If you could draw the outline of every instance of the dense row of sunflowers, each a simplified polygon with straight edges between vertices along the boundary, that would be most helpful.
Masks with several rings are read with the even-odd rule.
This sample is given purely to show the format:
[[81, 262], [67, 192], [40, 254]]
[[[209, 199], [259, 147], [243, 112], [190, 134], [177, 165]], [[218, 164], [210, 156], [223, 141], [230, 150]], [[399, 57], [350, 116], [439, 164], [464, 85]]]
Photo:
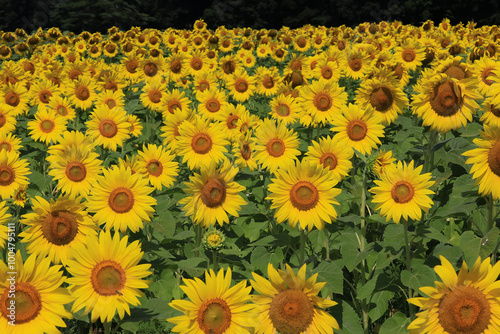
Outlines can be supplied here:
[[[339, 219], [339, 196], [362, 170], [360, 221], [365, 225], [366, 211], [403, 226], [421, 223], [434, 204], [433, 195], [439, 190], [433, 175], [433, 147], [439, 138], [454, 137], [472, 121], [484, 125], [479, 137], [473, 140], [476, 147], [462, 153], [479, 190], [494, 214], [494, 204], [500, 197], [500, 64], [497, 59], [500, 30], [496, 27], [476, 27], [473, 23], [452, 26], [447, 19], [436, 25], [430, 21], [417, 28], [396, 22], [332, 28], [307, 26], [298, 29], [254, 30], [249, 28], [209, 30], [201, 19], [192, 30], [109, 29], [108, 33], [61, 33], [57, 27], [28, 34], [22, 30], [2, 33], [0, 48], [0, 247], [5, 250], [5, 262], [0, 262], [0, 328], [7, 333], [54, 333], [78, 312], [91, 315], [91, 322], [102, 321], [107, 332], [114, 317], [122, 319], [148, 288], [154, 268], [144, 260], [139, 239], [129, 243], [132, 234], [145, 230], [156, 217], [157, 197], [180, 185], [185, 195], [177, 202], [185, 218], [177, 224], [207, 229], [203, 243], [216, 254], [227, 230], [252, 196], [238, 176], [246, 173], [266, 185], [263, 199], [272, 213], [270, 228], [285, 223], [304, 234]], [[181, 288], [188, 298], [169, 301], [176, 313], [168, 319], [176, 333], [332, 333], [342, 327], [327, 309], [337, 304], [330, 296], [318, 296], [326, 282], [317, 282], [318, 273], [307, 277], [303, 254], [295, 271], [287, 264], [277, 270], [269, 263], [266, 279], [253, 271], [249, 286], [245, 279], [232, 286], [232, 268], [206, 270], [205, 279], [183, 277]], [[418, 297], [410, 291], [408, 302], [421, 308], [407, 328], [412, 333], [500, 333], [500, 265], [479, 257], [470, 270], [464, 261], [458, 273], [448, 259], [441, 257], [441, 264], [433, 269], [442, 281], [419, 289], [427, 297]], [[427, 155], [412, 160], [380, 149], [387, 139], [384, 133], [398, 129], [402, 115], [429, 132]], [[34, 181], [37, 177], [52, 178], [41, 187]], [[406, 265], [411, 269], [410, 247], [407, 242]], [[496, 214], [488, 219], [488, 231], [494, 227]], [[362, 323], [367, 333], [369, 320], [363, 312]], [[16, 305], [14, 327], [10, 309], [11, 303]], [[15, 298], [12, 294], [11, 281], [15, 281]], [[369, 189], [367, 177], [374, 176]]]

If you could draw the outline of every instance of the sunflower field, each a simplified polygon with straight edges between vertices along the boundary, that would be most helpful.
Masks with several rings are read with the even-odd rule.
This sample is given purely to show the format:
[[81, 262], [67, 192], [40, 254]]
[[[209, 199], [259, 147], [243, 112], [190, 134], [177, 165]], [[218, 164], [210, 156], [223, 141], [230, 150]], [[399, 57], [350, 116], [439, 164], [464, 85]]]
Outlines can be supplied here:
[[107, 34], [84, 32], [77, 34], [54, 28], [0, 33], [0, 333], [80, 333], [289, 334], [500, 333], [499, 199], [500, 195], [500, 27], [427, 21], [419, 27], [395, 22], [363, 23], [355, 27], [304, 26], [297, 29], [208, 28], [201, 18], [189, 29], [108, 29]]

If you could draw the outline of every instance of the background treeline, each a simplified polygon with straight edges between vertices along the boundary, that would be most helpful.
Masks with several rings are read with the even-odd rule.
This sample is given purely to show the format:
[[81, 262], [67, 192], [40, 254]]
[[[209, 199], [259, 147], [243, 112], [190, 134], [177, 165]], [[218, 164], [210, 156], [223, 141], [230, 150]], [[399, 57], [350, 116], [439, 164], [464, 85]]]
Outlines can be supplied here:
[[171, 27], [179, 29], [190, 29], [196, 19], [203, 18], [211, 30], [223, 24], [227, 27], [278, 28], [285, 26], [296, 28], [306, 24], [330, 26], [338, 26], [342, 25], [355, 26], [362, 22], [372, 22], [400, 20], [405, 24], [420, 25], [429, 18], [439, 23], [445, 17], [450, 19], [452, 24], [463, 22], [474, 21], [481, 25], [494, 25], [500, 23], [500, 2], [493, 0], [485, 1], [455, 0], [436, 1], [424, 0], [392, 0], [380, 2], [351, 0], [207, 0], [203, 2], [184, 0], [78, 0], [74, 1], [58, 0], [17, 0], [15, 1], [1, 1], [0, 12], [0, 30], [13, 31], [17, 28], [24, 28], [28, 33], [39, 27], [45, 28], [56, 27], [77, 33], [84, 30], [106, 32], [107, 28], [114, 26], [126, 30], [133, 26], [147, 27], [161, 29]]

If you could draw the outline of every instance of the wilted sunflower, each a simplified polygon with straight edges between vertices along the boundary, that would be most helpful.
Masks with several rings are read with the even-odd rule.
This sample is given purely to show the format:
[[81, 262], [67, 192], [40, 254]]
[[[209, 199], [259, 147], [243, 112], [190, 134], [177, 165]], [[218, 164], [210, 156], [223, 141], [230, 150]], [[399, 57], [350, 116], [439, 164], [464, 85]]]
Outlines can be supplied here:
[[423, 79], [415, 88], [416, 93], [413, 97], [414, 99], [412, 103], [413, 113], [422, 118], [424, 126], [430, 126], [431, 130], [436, 130], [441, 133], [445, 133], [451, 130], [455, 130], [465, 126], [468, 121], [472, 121], [472, 116], [479, 107], [477, 101], [481, 100], [482, 96], [478, 93], [476, 87], [477, 83], [477, 79], [473, 78], [458, 80], [454, 78], [449, 78], [446, 74], [440, 73]]
[[306, 279], [306, 264], [302, 266], [296, 274], [287, 263], [285, 271], [275, 269], [270, 263], [267, 270], [269, 280], [268, 280], [252, 271], [253, 280], [249, 282], [260, 295], [252, 295], [252, 301], [256, 304], [255, 311], [258, 316], [255, 328], [255, 334], [269, 334], [273, 333], [288, 334], [302, 334], [307, 333], [332, 334], [334, 329], [339, 330], [339, 325], [335, 318], [323, 309], [337, 305], [336, 302], [319, 297], [318, 294], [326, 282], [316, 283], [318, 273]]
[[256, 315], [253, 311], [254, 305], [250, 303], [250, 295], [251, 287], [247, 285], [246, 279], [231, 287], [232, 270], [228, 268], [224, 276], [224, 269], [221, 269], [217, 274], [211, 269], [205, 272], [205, 282], [197, 278], [183, 280], [184, 285], [180, 286], [190, 300], [173, 300], [169, 305], [173, 308], [182, 312], [183, 315], [167, 319], [167, 321], [176, 325], [171, 331], [182, 333], [213, 334], [231, 333], [232, 334], [248, 334], [253, 333], [253, 328], [255, 323]]
[[35, 120], [28, 121], [27, 127], [29, 131], [30, 129], [29, 135], [36, 141], [40, 141], [49, 144], [58, 142], [62, 139], [61, 136], [64, 131], [66, 131], [66, 127], [67, 119], [63, 117], [58, 114], [53, 110], [47, 107], [39, 106], [37, 111], [35, 114]]
[[185, 192], [189, 195], [178, 202], [184, 205], [182, 209], [187, 216], [191, 216], [191, 218], [195, 224], [199, 224], [206, 228], [217, 223], [221, 226], [225, 223], [229, 223], [228, 213], [233, 216], [238, 217], [241, 206], [247, 203], [238, 193], [246, 189], [233, 180], [239, 169], [232, 166], [228, 160], [224, 160], [224, 162], [219, 168], [212, 162], [208, 167], [202, 166], [199, 174], [197, 173], [190, 177], [190, 182], [185, 183], [186, 187]]
[[357, 105], [353, 104], [349, 104], [348, 106], [343, 105], [341, 108], [342, 113], [338, 114], [333, 118], [331, 131], [337, 132], [332, 139], [335, 141], [339, 141], [363, 154], [371, 154], [372, 149], [381, 144], [380, 138], [384, 137], [384, 127], [382, 124], [382, 117], [377, 113], [370, 113], [361, 108]]
[[31, 173], [28, 168], [29, 163], [24, 159], [19, 159], [19, 153], [12, 151], [8, 152], [5, 150], [0, 150], [0, 198], [3, 199], [10, 198], [20, 186], [28, 185], [29, 181], [27, 175]]
[[300, 153], [298, 149], [299, 145], [299, 141], [298, 136], [292, 129], [288, 129], [284, 123], [275, 121], [271, 119], [266, 119], [255, 129], [255, 138], [253, 141], [255, 152], [255, 156], [254, 157], [258, 164], [272, 173], [275, 173], [278, 168], [283, 168], [290, 165], [293, 165], [295, 160], [297, 160]]
[[163, 146], [160, 146], [149, 144], [143, 147], [142, 151], [138, 151], [139, 161], [143, 168], [140, 173], [148, 178], [150, 184], [158, 190], [162, 190], [163, 187], [171, 187], [176, 179], [179, 171], [178, 162], [174, 161], [175, 156], [169, 151], [165, 150]]
[[439, 276], [442, 282], [435, 281], [435, 286], [420, 287], [420, 290], [429, 297], [409, 298], [408, 302], [419, 307], [421, 311], [416, 314], [417, 318], [407, 327], [410, 334], [439, 333], [466, 333], [471, 334], [492, 333], [500, 333], [500, 316], [498, 312], [500, 305], [499, 293], [497, 288], [500, 269], [500, 261], [492, 266], [488, 257], [482, 261], [478, 258], [470, 271], [464, 260], [458, 274], [448, 260], [440, 255], [441, 265], [436, 266], [434, 270]]
[[59, 264], [62, 260], [73, 258], [72, 248], [85, 242], [86, 234], [97, 235], [97, 226], [85, 210], [85, 205], [81, 202], [83, 197], [78, 197], [74, 199], [63, 196], [49, 202], [41, 197], [37, 196], [31, 200], [32, 202], [32, 209], [34, 212], [25, 214], [22, 218], [21, 223], [30, 226], [18, 235], [22, 242], [27, 244], [26, 248], [29, 254], [35, 254], [40, 257], [48, 257], [53, 264]]
[[93, 217], [99, 224], [106, 224], [107, 229], [115, 228], [115, 232], [119, 230], [124, 234], [128, 229], [133, 232], [139, 231], [143, 226], [143, 221], [150, 221], [154, 210], [151, 205], [156, 205], [156, 199], [148, 195], [154, 190], [148, 184], [148, 180], [144, 178], [138, 173], [132, 174], [131, 170], [120, 165], [109, 170], [104, 170], [102, 175], [93, 186], [90, 194], [87, 198], [87, 207], [89, 212], [95, 213]]
[[337, 213], [333, 205], [339, 204], [335, 197], [341, 193], [341, 190], [335, 187], [338, 181], [328, 170], [317, 164], [309, 161], [303, 161], [289, 166], [286, 168], [279, 168], [276, 172], [276, 177], [268, 187], [269, 195], [265, 198], [272, 201], [271, 209], [277, 209], [275, 215], [278, 224], [288, 220], [289, 225], [294, 229], [298, 222], [301, 228], [311, 231], [313, 227], [323, 230], [325, 222], [330, 223], [337, 218]]
[[[24, 263], [20, 251], [15, 254], [15, 263], [8, 266], [0, 260], [0, 327], [5, 334], [28, 334], [59, 333], [58, 327], [67, 327], [63, 318], [72, 319], [72, 314], [65, 309], [65, 304], [71, 303], [74, 299], [70, 295], [66, 288], [60, 287], [66, 280], [61, 265], [52, 265], [49, 258], [43, 258], [30, 255]], [[15, 310], [14, 314], [7, 308], [15, 304]], [[15, 297], [10, 286], [15, 281]], [[14, 266], [16, 274], [11, 274]]]
[[375, 209], [380, 211], [380, 215], [386, 217], [386, 221], [392, 220], [398, 224], [401, 218], [407, 221], [410, 219], [417, 220], [421, 218], [422, 209], [425, 213], [432, 206], [433, 202], [429, 196], [435, 193], [429, 189], [434, 183], [431, 179], [431, 173], [427, 173], [421, 174], [423, 166], [414, 167], [413, 159], [409, 164], [403, 163], [400, 161], [394, 166], [390, 166], [385, 169], [385, 173], [380, 175], [380, 180], [373, 180], [377, 186], [369, 190], [373, 195], [372, 202], [376, 204]]
[[121, 320], [126, 313], [130, 315], [130, 305], [137, 306], [140, 302], [137, 297], [145, 296], [140, 289], [147, 289], [150, 281], [142, 279], [152, 274], [149, 270], [151, 264], [139, 264], [144, 254], [141, 250], [141, 244], [137, 240], [128, 245], [128, 236], [120, 237], [117, 231], [112, 238], [109, 230], [100, 232], [98, 237], [88, 235], [85, 242], [77, 245], [73, 248], [74, 260], [68, 260], [64, 261], [67, 271], [74, 276], [66, 280], [70, 285], [68, 289], [76, 300], [72, 306], [72, 312], [76, 312], [84, 308], [83, 315], [91, 313], [91, 321], [95, 322], [99, 317], [102, 322], [111, 322], [116, 313]]
[[484, 196], [491, 194], [494, 199], [500, 199], [500, 128], [489, 126], [485, 124], [484, 127], [484, 131], [480, 131], [481, 138], [474, 138], [473, 143], [480, 147], [467, 151], [462, 154], [467, 157], [466, 164], [472, 164], [470, 172], [475, 180], [475, 186], [479, 184], [479, 193]]
[[306, 114], [311, 116], [313, 125], [315, 126], [319, 124], [324, 125], [331, 122], [333, 116], [339, 113], [341, 106], [347, 104], [347, 92], [335, 82], [329, 82], [324, 80], [314, 81], [314, 82], [300, 90], [300, 97], [298, 101]]
[[351, 148], [338, 141], [334, 141], [330, 135], [319, 139], [319, 142], [312, 140], [312, 145], [307, 148], [305, 160], [321, 166], [326, 169], [332, 174], [333, 174], [335, 179], [339, 181], [348, 175], [352, 167], [351, 159], [354, 153]]
[[185, 121], [180, 124], [177, 129], [179, 133], [177, 144], [177, 155], [182, 157], [182, 161], [187, 163], [189, 169], [196, 169], [202, 166], [208, 167], [212, 162], [217, 163], [224, 159], [224, 155], [227, 151], [226, 145], [231, 144], [226, 139], [226, 135], [224, 129], [224, 123], [212, 122], [208, 119], [196, 117], [191, 121]]
[[97, 105], [94, 109], [90, 116], [90, 119], [86, 122], [87, 130], [86, 135], [97, 145], [102, 145], [105, 149], [109, 149], [116, 152], [118, 146], [122, 146], [126, 140], [130, 137], [130, 123], [128, 123], [128, 116], [125, 110], [117, 107], [110, 109], [105, 105]]

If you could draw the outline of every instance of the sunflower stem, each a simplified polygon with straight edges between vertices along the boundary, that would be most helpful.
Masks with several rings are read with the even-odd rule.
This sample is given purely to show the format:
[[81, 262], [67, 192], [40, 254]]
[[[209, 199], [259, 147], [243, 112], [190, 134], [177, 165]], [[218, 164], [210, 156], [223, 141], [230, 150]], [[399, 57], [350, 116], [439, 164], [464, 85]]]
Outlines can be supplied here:
[[217, 250], [213, 250], [212, 253], [212, 264], [214, 272], [217, 272], [218, 270], [218, 252]]
[[486, 199], [487, 204], [488, 208], [488, 216], [487, 229], [486, 233], [487, 233], [494, 227], [495, 223], [496, 214], [495, 211], [495, 200], [492, 195], [491, 193]]
[[433, 146], [434, 147], [438, 134], [439, 133], [435, 130], [431, 130], [428, 141], [427, 149], [424, 156], [424, 163], [423, 170], [425, 174], [433, 169], [434, 161], [434, 151], [432, 151]]
[[111, 322], [106, 321], [106, 322], [103, 323], [104, 329], [104, 333], [107, 334], [111, 334]]
[[324, 231], [325, 235], [324, 245], [325, 249], [325, 260], [329, 261], [330, 259], [330, 236], [327, 229], [325, 227]]
[[299, 258], [299, 265], [300, 267], [304, 264], [305, 260], [305, 245], [306, 239], [305, 230], [300, 228], [300, 239]]
[[[406, 264], [406, 269], [411, 272], [411, 246], [409, 241], [408, 230], [408, 223], [404, 218], [403, 221], [405, 246]], [[415, 313], [415, 307], [414, 305], [410, 303], [409, 306], [410, 319], [413, 321]], [[408, 298], [412, 298], [413, 296], [413, 291], [411, 287], [408, 287]]]
[[195, 257], [199, 257], [200, 255], [200, 253], [198, 249], [200, 247], [202, 238], [202, 233], [201, 226], [198, 224], [196, 224], [195, 227], [195, 251], [194, 253]]
[[[362, 177], [361, 197], [360, 208], [360, 227], [361, 231], [360, 246], [360, 253], [364, 252], [365, 248], [366, 228], [365, 214], [366, 198], [366, 189], [367, 185], [366, 174], [367, 168], [366, 163], [363, 168]], [[364, 333], [366, 334], [369, 333], [369, 329], [370, 325], [369, 321], [368, 306], [365, 298], [361, 303], [363, 322]], [[361, 270], [361, 281], [364, 286], [366, 283], [366, 262], [364, 259], [361, 263], [360, 272]]]

